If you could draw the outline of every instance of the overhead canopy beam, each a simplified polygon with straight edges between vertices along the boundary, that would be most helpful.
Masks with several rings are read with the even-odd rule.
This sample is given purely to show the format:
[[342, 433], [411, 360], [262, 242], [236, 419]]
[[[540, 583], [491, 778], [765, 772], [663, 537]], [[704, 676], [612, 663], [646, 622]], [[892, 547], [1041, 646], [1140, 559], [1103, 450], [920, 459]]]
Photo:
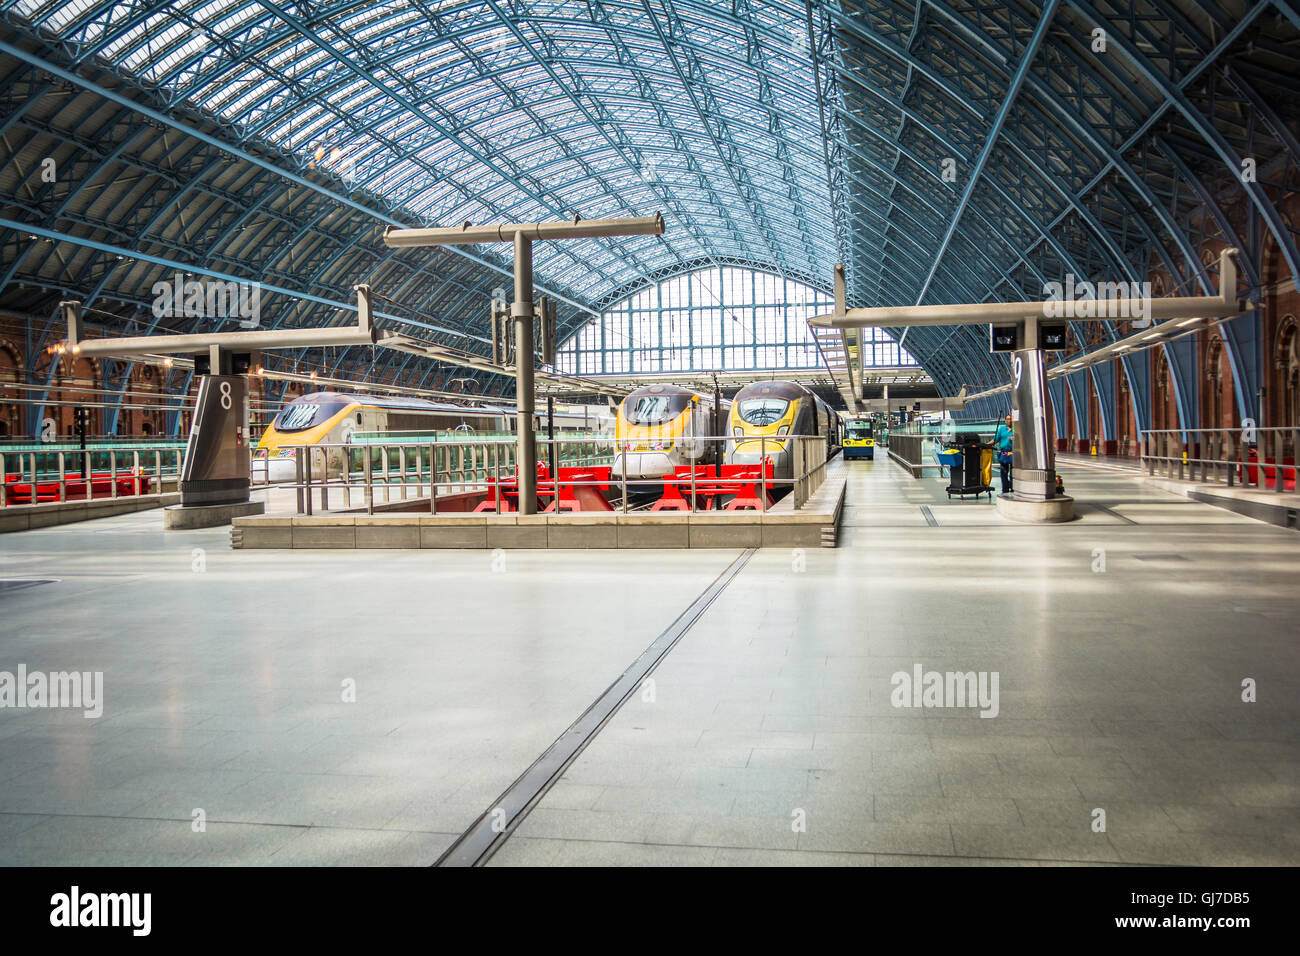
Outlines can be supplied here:
[[[1056, 318], [1067, 321], [1109, 321], [1119, 317], [1159, 319], [1190, 318], [1226, 318], [1252, 311], [1258, 304], [1237, 296], [1236, 249], [1225, 249], [1220, 256], [1220, 291], [1218, 296], [1196, 296], [1192, 297], [1051, 299], [1039, 302], [998, 302], [946, 305], [890, 306], [850, 309], [841, 314], [818, 315], [808, 320], [811, 326], [835, 328], [939, 326], [971, 325], [1019, 321], [1029, 318]], [[1062, 312], [1064, 306], [1076, 306], [1084, 302], [1102, 306], [1094, 311], [1102, 314], [1080, 315]], [[1117, 283], [1115, 287], [1127, 287], [1128, 283]]]
[[440, 246], [498, 242], [513, 242], [516, 235], [521, 234], [529, 241], [586, 238], [597, 238], [632, 235], [663, 235], [664, 223], [661, 213], [653, 216], [616, 219], [583, 220], [578, 217], [565, 221], [522, 224], [473, 225], [468, 222], [458, 227], [430, 228], [386, 228], [383, 234], [383, 242], [391, 248], [425, 246]]
[[79, 309], [69, 307], [73, 303], [61, 303], [67, 317], [68, 338], [67, 349], [79, 357], [129, 355], [138, 353], [175, 354], [195, 354], [205, 352], [215, 346], [227, 351], [262, 350], [289, 348], [372, 345], [378, 340], [371, 309], [369, 285], [354, 286], [359, 301], [356, 326], [183, 334], [163, 334], [129, 337], [112, 337], [82, 340]]

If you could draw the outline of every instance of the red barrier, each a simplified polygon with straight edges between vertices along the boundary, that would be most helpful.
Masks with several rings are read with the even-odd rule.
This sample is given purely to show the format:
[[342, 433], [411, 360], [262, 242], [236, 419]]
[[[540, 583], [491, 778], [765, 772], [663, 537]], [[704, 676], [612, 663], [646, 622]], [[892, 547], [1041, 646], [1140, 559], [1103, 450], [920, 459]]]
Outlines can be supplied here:
[[[763, 466], [749, 464], [713, 466], [677, 466], [673, 478], [664, 478], [664, 495], [652, 506], [651, 511], [672, 510], [691, 511], [688, 495], [692, 486], [691, 477], [693, 469], [695, 474], [694, 489], [698, 510], [712, 510], [716, 498], [720, 496], [734, 496], [724, 510], [765, 510], [775, 503], [771, 486], [774, 473], [773, 461], [765, 459]], [[762, 488], [765, 471], [769, 486], [765, 499]]]
[[[1277, 489], [1277, 466], [1275, 457], [1267, 457], [1263, 459], [1263, 474], [1262, 485], [1259, 481], [1260, 463], [1257, 452], [1252, 449], [1247, 460], [1239, 458], [1233, 459], [1237, 464], [1237, 479], [1243, 485]], [[1296, 490], [1296, 481], [1295, 458], [1291, 456], [1284, 456], [1282, 463], [1283, 490]]]
[[717, 476], [714, 466], [675, 466], [673, 479], [665, 478], [663, 495], [651, 507], [650, 511], [691, 511], [691, 504], [689, 498], [692, 471], [695, 475], [695, 492], [697, 506], [702, 506], [700, 510], [711, 510], [714, 493], [711, 489]]
[[[538, 464], [537, 497], [541, 499], [554, 499], [543, 509], [543, 513], [562, 511], [613, 511], [606, 497], [610, 489], [612, 468], [608, 467], [560, 466], [556, 480], [552, 480], [548, 465], [543, 462]], [[485, 479], [489, 496], [474, 509], [475, 513], [497, 512], [499, 500], [501, 514], [518, 512], [518, 481], [514, 475], [500, 480], [490, 477]]]
[[610, 489], [612, 467], [575, 467], [560, 466], [556, 483], [539, 480], [538, 497], [554, 497], [543, 513], [566, 511], [614, 511], [605, 495]]
[[[31, 482], [21, 482], [21, 475], [5, 475], [6, 501], [11, 504], [51, 503], [60, 501], [59, 481], [36, 482], [34, 500]], [[135, 496], [135, 482], [139, 481], [139, 494], [149, 494], [152, 477], [147, 475], [119, 475], [116, 479], [118, 497]], [[89, 499], [112, 497], [114, 479], [110, 472], [91, 475]], [[80, 477], [67, 477], [64, 501], [87, 500], [87, 481]]]
[[[723, 465], [720, 470], [723, 483], [721, 494], [732, 494], [736, 496], [725, 506], [725, 510], [765, 510], [775, 503], [771, 490], [771, 481], [773, 477], [773, 464], [771, 459], [765, 459], [762, 467], [747, 465]], [[768, 486], [764, 495], [763, 480], [765, 472], [768, 482]], [[734, 479], [730, 485], [725, 483], [727, 478]]]

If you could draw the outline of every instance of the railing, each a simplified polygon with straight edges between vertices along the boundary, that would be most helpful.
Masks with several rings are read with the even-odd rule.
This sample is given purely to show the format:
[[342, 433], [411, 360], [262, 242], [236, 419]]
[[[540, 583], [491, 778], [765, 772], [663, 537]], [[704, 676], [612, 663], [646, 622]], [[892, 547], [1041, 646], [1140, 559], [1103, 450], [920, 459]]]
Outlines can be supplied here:
[[[22, 450], [0, 449], [0, 507], [16, 504], [37, 503], [43, 498], [50, 502], [91, 500], [96, 497], [117, 498], [125, 494], [160, 493], [164, 479], [178, 479], [185, 450], [184, 445], [170, 442], [160, 445], [129, 444], [123, 447], [93, 448], [34, 446]], [[96, 496], [96, 489], [101, 488], [106, 493]]]
[[891, 428], [891, 435], [914, 435], [939, 436], [952, 431], [966, 431], [993, 432], [1003, 419], [949, 419], [934, 421], [916, 420]]
[[[294, 480], [275, 484], [295, 491], [297, 514], [310, 516], [318, 508], [329, 512], [331, 498], [351, 510], [356, 500], [372, 515], [377, 503], [425, 501], [431, 514], [438, 514], [439, 499], [460, 494], [482, 494], [496, 514], [512, 510], [507, 498], [517, 494], [515, 441], [499, 438], [474, 441], [396, 442], [360, 446], [340, 443], [280, 446], [293, 452]], [[712, 466], [684, 466], [661, 478], [630, 478], [621, 463], [625, 454], [644, 454], [629, 447], [626, 440], [608, 436], [590, 436], [579, 438], [538, 439], [539, 496], [552, 498], [559, 513], [561, 501], [573, 501], [577, 490], [590, 487], [615, 496], [623, 512], [631, 511], [633, 494], [673, 487], [690, 511], [698, 510], [702, 501], [720, 509], [725, 487], [750, 486], [764, 510], [773, 492], [789, 487], [795, 509], [803, 506], [826, 479], [825, 436], [754, 437], [743, 442], [758, 445], [760, 462], [725, 473]], [[734, 445], [736, 439], [725, 436], [692, 436], [682, 441], [705, 447]], [[788, 452], [792, 476], [779, 479], [773, 470], [774, 457]], [[606, 474], [581, 474], [583, 468], [608, 469]]]
[[925, 469], [932, 468], [941, 473], [942, 466], [938, 463], [927, 459], [932, 459], [934, 436], [927, 434], [901, 434], [893, 431], [890, 436], [890, 443], [888, 447], [888, 454], [893, 461], [908, 471], [913, 478], [921, 478], [925, 476]]
[[1148, 475], [1245, 487], [1282, 492], [1296, 489], [1296, 453], [1300, 438], [1300, 428], [1198, 429], [1150, 430], [1142, 432], [1140, 466]]

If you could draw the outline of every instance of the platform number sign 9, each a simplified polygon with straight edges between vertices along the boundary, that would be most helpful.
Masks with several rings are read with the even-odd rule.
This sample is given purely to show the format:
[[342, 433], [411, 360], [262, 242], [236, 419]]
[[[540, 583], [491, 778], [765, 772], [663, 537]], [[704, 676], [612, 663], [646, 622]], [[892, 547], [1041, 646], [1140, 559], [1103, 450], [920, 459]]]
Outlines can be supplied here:
[[1015, 355], [1013, 361], [1014, 387], [1019, 388], [1023, 369], [1023, 362], [1021, 356]]

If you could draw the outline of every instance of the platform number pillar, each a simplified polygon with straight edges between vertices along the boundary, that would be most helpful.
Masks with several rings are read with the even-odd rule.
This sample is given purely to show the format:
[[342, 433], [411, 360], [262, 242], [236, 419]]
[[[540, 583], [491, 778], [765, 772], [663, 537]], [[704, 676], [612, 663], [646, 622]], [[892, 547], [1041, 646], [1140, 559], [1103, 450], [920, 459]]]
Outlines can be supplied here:
[[249, 501], [251, 458], [248, 436], [248, 385], [246, 368], [237, 373], [231, 368], [231, 354], [212, 346], [204, 362], [204, 355], [196, 356], [196, 366], [203, 370], [179, 484], [181, 506], [186, 507], [242, 503]]
[[[1043, 349], [1029, 346], [1012, 352], [1013, 481], [1015, 497], [1045, 500], [1055, 497], [1055, 476], [1054, 453], [1049, 437], [1046, 409], [1046, 392]], [[1038, 346], [1038, 322], [1033, 318], [1026, 320], [1020, 340], [1021, 345]]]

